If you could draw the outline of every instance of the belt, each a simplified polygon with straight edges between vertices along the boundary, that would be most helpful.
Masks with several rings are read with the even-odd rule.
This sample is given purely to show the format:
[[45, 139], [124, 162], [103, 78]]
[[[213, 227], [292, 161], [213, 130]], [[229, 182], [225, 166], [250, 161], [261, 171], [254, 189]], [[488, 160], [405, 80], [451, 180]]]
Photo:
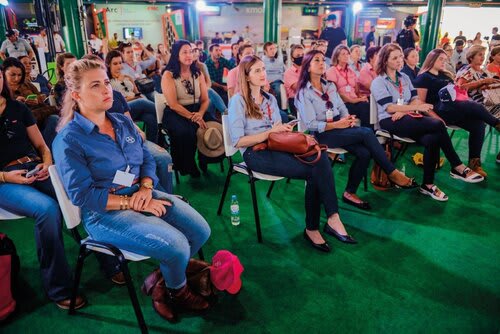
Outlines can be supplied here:
[[[113, 194], [122, 189], [127, 188], [128, 188], [128, 187], [120, 185], [120, 186], [114, 188], [110, 188], [109, 191], [110, 194]], [[138, 177], [137, 179], [135, 179], [132, 183], [132, 185], [134, 185], [138, 183], [139, 181]]]
[[28, 156], [26, 156], [12, 161], [5, 165], [4, 168], [7, 167], [23, 164], [31, 162], [37, 162], [42, 160], [37, 156], [32, 157]]

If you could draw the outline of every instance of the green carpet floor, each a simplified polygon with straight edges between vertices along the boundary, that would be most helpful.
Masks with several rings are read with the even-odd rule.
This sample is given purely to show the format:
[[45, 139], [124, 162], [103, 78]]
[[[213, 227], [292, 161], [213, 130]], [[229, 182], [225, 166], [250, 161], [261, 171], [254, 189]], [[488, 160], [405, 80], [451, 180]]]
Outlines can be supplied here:
[[[193, 206], [205, 216], [212, 228], [212, 235], [204, 250], [208, 259], [219, 249], [227, 249], [238, 255], [245, 268], [243, 275], [243, 287], [239, 295], [221, 295], [218, 304], [202, 316], [184, 315], [178, 324], [168, 324], [152, 310], [150, 298], [140, 294], [139, 299], [151, 333], [473, 333], [500, 333], [500, 248], [499, 193], [500, 165], [494, 162], [500, 147], [498, 134], [489, 133], [483, 148], [484, 169], [489, 173], [488, 180], [479, 184], [468, 184], [450, 178], [448, 162], [437, 174], [436, 183], [451, 197], [447, 203], [439, 203], [415, 191], [393, 190], [381, 193], [370, 187], [367, 193], [360, 189], [359, 194], [377, 209], [364, 213], [341, 203], [341, 216], [349, 232], [359, 241], [359, 245], [346, 245], [327, 237], [334, 251], [329, 254], [320, 253], [306, 244], [301, 235], [304, 226], [303, 181], [277, 182], [271, 199], [266, 199], [267, 182], [257, 184], [263, 230], [264, 244], [257, 244], [249, 187], [244, 176], [234, 176], [228, 195], [237, 194], [240, 202], [242, 224], [234, 228], [230, 223], [228, 196], [221, 217], [216, 212], [225, 177], [217, 165], [210, 165], [208, 175], [196, 180], [184, 176], [174, 191], [189, 198]], [[47, 300], [42, 291], [34, 244], [32, 220], [0, 221], [0, 230], [15, 240], [21, 259], [22, 289], [17, 312], [8, 322], [0, 326], [0, 333], [136, 333], [138, 329], [126, 288], [115, 286], [101, 275], [94, 257], [89, 258], [84, 269], [81, 288], [90, 303], [75, 316], [69, 316]], [[143, 279], [156, 265], [154, 260], [129, 265], [138, 291]], [[400, 168], [404, 163], [407, 174], [421, 180], [422, 171], [411, 163], [411, 155], [419, 148], [411, 148], [398, 163]], [[352, 158], [347, 154], [347, 164], [335, 166], [337, 193], [341, 194]], [[463, 160], [467, 158], [467, 139], [465, 133], [457, 133], [452, 141]], [[72, 267], [76, 259], [77, 246], [69, 235], [65, 234], [66, 252]]]

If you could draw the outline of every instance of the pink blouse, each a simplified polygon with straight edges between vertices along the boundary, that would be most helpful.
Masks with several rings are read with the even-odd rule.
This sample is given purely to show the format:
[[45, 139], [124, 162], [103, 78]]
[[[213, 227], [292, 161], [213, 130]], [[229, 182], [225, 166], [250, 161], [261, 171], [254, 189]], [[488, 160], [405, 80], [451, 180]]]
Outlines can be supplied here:
[[232, 69], [228, 72], [227, 79], [227, 88], [230, 89], [230, 88], [234, 89], [233, 94], [239, 93], [240, 89], [239, 84], [239, 66], [236, 66], [236, 67]]
[[296, 91], [291, 88], [292, 84], [297, 83], [299, 79], [300, 69], [293, 65], [285, 71], [284, 76], [284, 85], [286, 90], [287, 98], [294, 98], [296, 94]]
[[375, 71], [369, 63], [366, 63], [361, 70], [358, 79], [359, 93], [363, 95], [369, 96], [371, 93], [369, 87], [371, 86], [371, 82], [377, 77], [377, 75]]
[[355, 72], [348, 66], [343, 69], [338, 65], [329, 68], [326, 72], [326, 76], [327, 80], [334, 82], [337, 88], [338, 92], [351, 98], [355, 99], [358, 97], [356, 93], [356, 82], [357, 77]]

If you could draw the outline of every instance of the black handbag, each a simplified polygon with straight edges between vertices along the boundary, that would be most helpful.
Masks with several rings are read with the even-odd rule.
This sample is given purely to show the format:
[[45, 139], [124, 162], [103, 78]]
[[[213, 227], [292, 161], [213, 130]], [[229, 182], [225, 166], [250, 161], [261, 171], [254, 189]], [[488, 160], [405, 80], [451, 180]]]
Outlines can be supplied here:
[[152, 79], [148, 78], [141, 78], [143, 79], [139, 79], [135, 80], [135, 83], [138, 89], [141, 93], [146, 94], [153, 92], [155, 89], [154, 81]]

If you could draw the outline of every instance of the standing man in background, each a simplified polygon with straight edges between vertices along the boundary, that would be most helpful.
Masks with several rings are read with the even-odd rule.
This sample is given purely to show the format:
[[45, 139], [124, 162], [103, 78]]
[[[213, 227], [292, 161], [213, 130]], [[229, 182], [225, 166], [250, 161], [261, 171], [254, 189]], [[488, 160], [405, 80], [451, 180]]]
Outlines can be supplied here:
[[327, 16], [327, 26], [322, 32], [319, 38], [320, 39], [328, 41], [328, 46], [326, 52], [325, 57], [330, 59], [332, 55], [334, 49], [340, 44], [346, 45], [346, 35], [344, 30], [340, 27], [336, 26], [337, 17], [334, 13]]
[[420, 37], [418, 32], [415, 28], [416, 26], [417, 20], [413, 15], [409, 15], [404, 21], [404, 27], [398, 34], [396, 39], [396, 43], [400, 45], [403, 50], [410, 48], [416, 48], [415, 43], [419, 41]]

